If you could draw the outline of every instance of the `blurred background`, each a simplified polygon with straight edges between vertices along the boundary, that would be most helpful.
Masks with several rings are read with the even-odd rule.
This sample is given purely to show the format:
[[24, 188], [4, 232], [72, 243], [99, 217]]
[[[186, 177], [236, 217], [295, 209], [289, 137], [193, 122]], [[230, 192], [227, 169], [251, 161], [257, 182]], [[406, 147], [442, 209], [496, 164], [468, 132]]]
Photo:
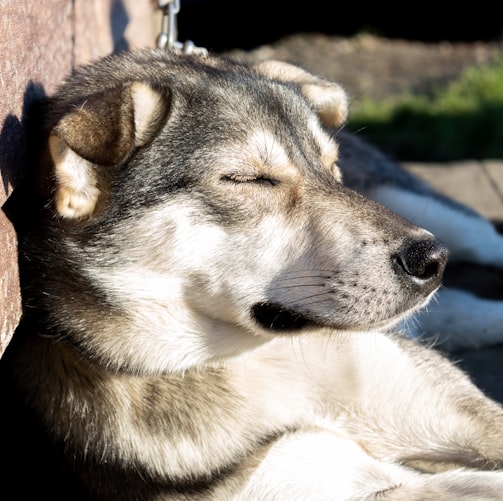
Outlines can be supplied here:
[[503, 26], [500, 9], [497, 3], [485, 1], [463, 5], [440, 0], [436, 2], [404, 2], [400, 5], [395, 2], [351, 2], [337, 3], [324, 0], [311, 0], [303, 2], [287, 0], [270, 0], [266, 2], [257, 2], [233, 0], [181, 0], [181, 8], [178, 18], [178, 27], [181, 40], [194, 39], [199, 44], [214, 50], [227, 50], [237, 47], [248, 49], [271, 42], [290, 34], [301, 32], [314, 32], [349, 37], [364, 31], [385, 37], [436, 42], [448, 40], [461, 41], [495, 40], [500, 38]]
[[448, 2], [395, 4], [391, 7], [384, 2], [337, 4], [319, 0], [300, 2], [277, 0], [262, 3], [224, 0], [182, 0], [178, 19], [179, 40], [193, 40], [196, 44], [217, 52], [229, 52], [250, 60], [274, 57], [301, 65], [311, 71], [341, 83], [346, 89], [351, 99], [350, 130], [357, 131], [402, 161], [447, 161], [465, 159], [503, 158], [503, 22], [496, 3], [486, 2], [464, 5]]

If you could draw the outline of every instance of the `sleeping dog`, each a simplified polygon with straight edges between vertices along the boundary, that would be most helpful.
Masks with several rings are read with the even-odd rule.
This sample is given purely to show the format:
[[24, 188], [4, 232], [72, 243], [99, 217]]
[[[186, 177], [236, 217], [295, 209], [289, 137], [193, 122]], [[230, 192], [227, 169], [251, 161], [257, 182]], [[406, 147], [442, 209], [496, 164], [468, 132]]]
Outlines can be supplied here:
[[[449, 250], [433, 233], [390, 211], [413, 197], [398, 182], [388, 183], [382, 170], [379, 185], [366, 183], [376, 165], [359, 167], [372, 157], [358, 140], [339, 131], [347, 116], [347, 97], [340, 87], [288, 64], [271, 61], [248, 67], [222, 58], [181, 55], [158, 51], [138, 51], [109, 56], [74, 73], [45, 104], [40, 131], [39, 169], [19, 192], [18, 226], [24, 317], [2, 362], [14, 393], [32, 421], [20, 434], [33, 432], [46, 443], [43, 459], [16, 488], [72, 499], [121, 500], [207, 499], [212, 500], [503, 500], [503, 408], [486, 397], [442, 354], [402, 334], [408, 318], [425, 306], [439, 290]], [[482, 252], [502, 252], [501, 240], [496, 233], [491, 237], [497, 246]], [[46, 462], [52, 478], [36, 476]], [[454, 205], [441, 201], [436, 205], [452, 211]]]

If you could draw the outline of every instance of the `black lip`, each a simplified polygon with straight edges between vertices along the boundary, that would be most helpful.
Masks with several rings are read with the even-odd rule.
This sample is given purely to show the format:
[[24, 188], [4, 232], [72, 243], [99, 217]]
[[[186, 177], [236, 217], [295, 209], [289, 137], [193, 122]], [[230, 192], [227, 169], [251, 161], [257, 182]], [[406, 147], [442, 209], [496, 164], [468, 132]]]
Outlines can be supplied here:
[[251, 310], [252, 316], [257, 323], [264, 329], [275, 332], [293, 332], [314, 324], [311, 320], [296, 311], [286, 308], [280, 304], [276, 303], [265, 302], [255, 304]]

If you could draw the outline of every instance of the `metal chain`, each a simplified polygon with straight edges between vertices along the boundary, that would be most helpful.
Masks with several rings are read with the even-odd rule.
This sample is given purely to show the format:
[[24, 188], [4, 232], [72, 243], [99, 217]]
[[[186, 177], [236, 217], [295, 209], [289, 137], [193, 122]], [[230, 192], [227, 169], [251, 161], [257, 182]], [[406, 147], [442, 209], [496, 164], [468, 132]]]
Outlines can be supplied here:
[[200, 55], [207, 56], [207, 49], [195, 46], [193, 42], [189, 40], [183, 43], [177, 41], [177, 31], [176, 16], [180, 10], [180, 0], [158, 0], [158, 5], [162, 12], [161, 30], [157, 40], [157, 47], [164, 50], [172, 50], [188, 54]]

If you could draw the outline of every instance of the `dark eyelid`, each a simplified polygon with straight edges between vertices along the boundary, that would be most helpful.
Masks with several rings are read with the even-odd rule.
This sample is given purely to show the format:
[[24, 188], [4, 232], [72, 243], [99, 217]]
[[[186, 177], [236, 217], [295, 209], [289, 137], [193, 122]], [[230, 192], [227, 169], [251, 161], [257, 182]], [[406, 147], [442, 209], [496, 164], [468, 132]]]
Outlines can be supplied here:
[[279, 183], [279, 181], [263, 175], [244, 175], [232, 173], [233, 174], [223, 175], [221, 179], [225, 181], [228, 181], [239, 184], [242, 183], [246, 183], [265, 184], [274, 186]]

